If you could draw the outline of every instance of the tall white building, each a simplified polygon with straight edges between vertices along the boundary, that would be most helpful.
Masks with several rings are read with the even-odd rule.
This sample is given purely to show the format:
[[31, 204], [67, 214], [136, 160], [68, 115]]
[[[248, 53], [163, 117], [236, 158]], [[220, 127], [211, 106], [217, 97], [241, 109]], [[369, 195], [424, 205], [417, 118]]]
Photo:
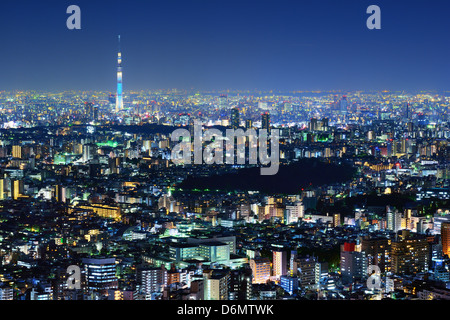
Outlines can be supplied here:
[[82, 161], [84, 162], [88, 162], [88, 161], [93, 159], [94, 157], [95, 147], [93, 144], [89, 143], [85, 144], [84, 144], [82, 148]]
[[209, 272], [204, 273], [204, 300], [228, 300], [228, 288], [230, 280], [230, 272], [223, 272], [219, 270], [212, 270]]
[[301, 257], [296, 260], [298, 272], [299, 285], [303, 288], [313, 289], [317, 288], [320, 281], [321, 267], [318, 261], [317, 257], [305, 256], [307, 257]]
[[146, 296], [150, 296], [155, 293], [161, 293], [167, 285], [168, 279], [167, 271], [163, 265], [159, 268], [147, 268], [138, 270], [137, 275], [137, 280], [139, 288], [139, 292]]
[[296, 202], [295, 204], [291, 205], [286, 205], [286, 224], [294, 223], [298, 222], [298, 220], [304, 217], [304, 207], [302, 203], [303, 202]]
[[286, 275], [287, 273], [287, 253], [286, 251], [278, 250], [274, 250], [273, 253], [273, 265], [272, 263], [273, 276], [279, 278]]
[[389, 207], [387, 207], [387, 211], [386, 215], [387, 219], [387, 229], [396, 232], [402, 229], [402, 213], [397, 210], [393, 210]]

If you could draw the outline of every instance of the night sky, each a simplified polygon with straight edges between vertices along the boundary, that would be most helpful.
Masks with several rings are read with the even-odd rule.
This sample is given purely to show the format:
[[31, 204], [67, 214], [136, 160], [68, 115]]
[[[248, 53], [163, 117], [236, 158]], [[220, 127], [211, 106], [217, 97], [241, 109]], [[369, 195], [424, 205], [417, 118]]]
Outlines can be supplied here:
[[[70, 0], [1, 0], [0, 5], [1, 59], [0, 90], [115, 90], [117, 35], [121, 33], [124, 74], [124, 90], [157, 89], [170, 88], [208, 90], [236, 89], [313, 90], [450, 90], [450, 1], [360, 0], [168, 0]], [[370, 30], [366, 28], [367, 7], [373, 3], [381, 7], [381, 30]], [[82, 31], [66, 29], [67, 7], [73, 4], [80, 6]]]

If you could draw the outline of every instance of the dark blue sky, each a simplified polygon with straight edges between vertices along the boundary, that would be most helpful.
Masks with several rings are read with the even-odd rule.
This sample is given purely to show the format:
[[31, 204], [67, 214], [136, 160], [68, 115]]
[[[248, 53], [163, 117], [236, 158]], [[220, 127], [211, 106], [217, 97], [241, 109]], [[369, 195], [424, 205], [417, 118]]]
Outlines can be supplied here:
[[[172, 88], [219, 89], [329, 90], [450, 90], [450, 1], [362, 0], [171, 0], [70, 0], [2, 0], [0, 4], [1, 56], [0, 90], [23, 89], [52, 90], [115, 90], [115, 78], [117, 35], [121, 33], [124, 71], [124, 90]], [[67, 30], [66, 25], [66, 8], [72, 4], [80, 5], [82, 15], [82, 30]], [[381, 7], [381, 30], [367, 30], [366, 25], [366, 9], [371, 3]]]

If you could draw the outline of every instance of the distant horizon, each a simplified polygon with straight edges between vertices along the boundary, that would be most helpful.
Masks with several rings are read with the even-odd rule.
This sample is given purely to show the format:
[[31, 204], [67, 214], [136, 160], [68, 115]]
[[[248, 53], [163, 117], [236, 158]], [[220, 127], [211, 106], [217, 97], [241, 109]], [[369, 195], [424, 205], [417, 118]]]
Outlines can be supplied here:
[[[413, 95], [432, 93], [438, 94], [445, 93], [450, 93], [450, 88], [447, 90], [428, 89], [418, 90], [392, 90], [388, 89], [376, 90], [366, 89], [344, 90], [340, 89], [322, 90], [317, 89], [313, 90], [298, 90], [276, 89], [210, 89], [192, 88], [188, 89], [175, 87], [173, 88], [158, 88], [134, 89], [124, 90], [124, 93], [145, 92], [170, 91], [179, 91], [180, 93], [184, 91], [188, 92], [211, 93], [247, 93], [245, 92], [254, 93], [260, 92], [269, 93], [292, 93], [294, 94], [311, 93], [317, 94], [322, 93], [401, 93]], [[25, 92], [48, 93], [61, 93], [68, 92], [87, 93], [91, 92], [93, 93], [98, 92], [115, 94], [115, 90], [89, 89], [63, 89], [59, 90], [41, 89], [11, 89], [9, 90], [0, 90], [0, 92]]]

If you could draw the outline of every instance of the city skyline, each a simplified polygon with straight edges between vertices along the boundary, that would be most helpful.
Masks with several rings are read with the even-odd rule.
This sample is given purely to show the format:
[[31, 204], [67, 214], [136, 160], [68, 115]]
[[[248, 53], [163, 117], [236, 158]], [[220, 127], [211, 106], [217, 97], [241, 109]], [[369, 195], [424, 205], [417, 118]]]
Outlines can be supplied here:
[[0, 79], [0, 301], [171, 301], [163, 309], [166, 316], [265, 315], [288, 317], [303, 311], [302, 301], [371, 300], [387, 301], [450, 300], [450, 83], [448, 79], [450, 45], [446, 40], [450, 24], [446, 15], [450, 5], [441, 1], [295, 0], [224, 0], [104, 1], [19, 0], [3, 3], [0, 12], [2, 75]]
[[5, 64], [0, 86], [4, 90], [104, 90], [115, 91], [114, 70], [116, 64], [117, 34], [123, 35], [124, 71], [124, 91], [169, 88], [211, 90], [354, 90], [448, 90], [447, 73], [449, 69], [447, 58], [450, 49], [444, 40], [450, 25], [445, 15], [448, 4], [438, 1], [427, 2], [419, 1], [377, 2], [381, 9], [381, 30], [369, 30], [366, 26], [368, 0], [357, 3], [351, 1], [307, 3], [281, 0], [275, 7], [268, 1], [238, 3], [234, 1], [209, 3], [198, 0], [183, 2], [174, 1], [166, 3], [150, 2], [141, 3], [116, 1], [110, 5], [102, 1], [76, 1], [81, 10], [81, 30], [68, 30], [65, 25], [68, 2], [43, 1], [38, 4], [25, 0], [7, 3], [3, 6], [0, 25], [5, 32], [3, 58]]
[[[450, 299], [450, 260], [448, 253], [450, 214], [450, 165], [449, 95], [353, 92], [343, 95], [333, 93], [250, 95], [173, 92], [131, 92], [123, 109], [117, 112], [115, 96], [107, 92], [80, 92], [46, 93], [1, 91], [0, 100], [0, 300], [141, 300], [176, 301], [167, 310], [179, 311], [177, 301], [187, 300], [232, 302], [275, 300], [425, 300]], [[266, 129], [280, 138], [267, 145], [277, 169], [275, 174], [263, 175], [261, 169], [271, 169], [261, 153], [265, 142], [259, 139]], [[255, 137], [250, 133], [258, 131], [259, 164], [252, 161]], [[181, 141], [174, 136], [181, 132], [183, 162], [175, 161]], [[233, 141], [229, 129], [236, 138], [236, 146], [228, 149], [228, 142]]]

